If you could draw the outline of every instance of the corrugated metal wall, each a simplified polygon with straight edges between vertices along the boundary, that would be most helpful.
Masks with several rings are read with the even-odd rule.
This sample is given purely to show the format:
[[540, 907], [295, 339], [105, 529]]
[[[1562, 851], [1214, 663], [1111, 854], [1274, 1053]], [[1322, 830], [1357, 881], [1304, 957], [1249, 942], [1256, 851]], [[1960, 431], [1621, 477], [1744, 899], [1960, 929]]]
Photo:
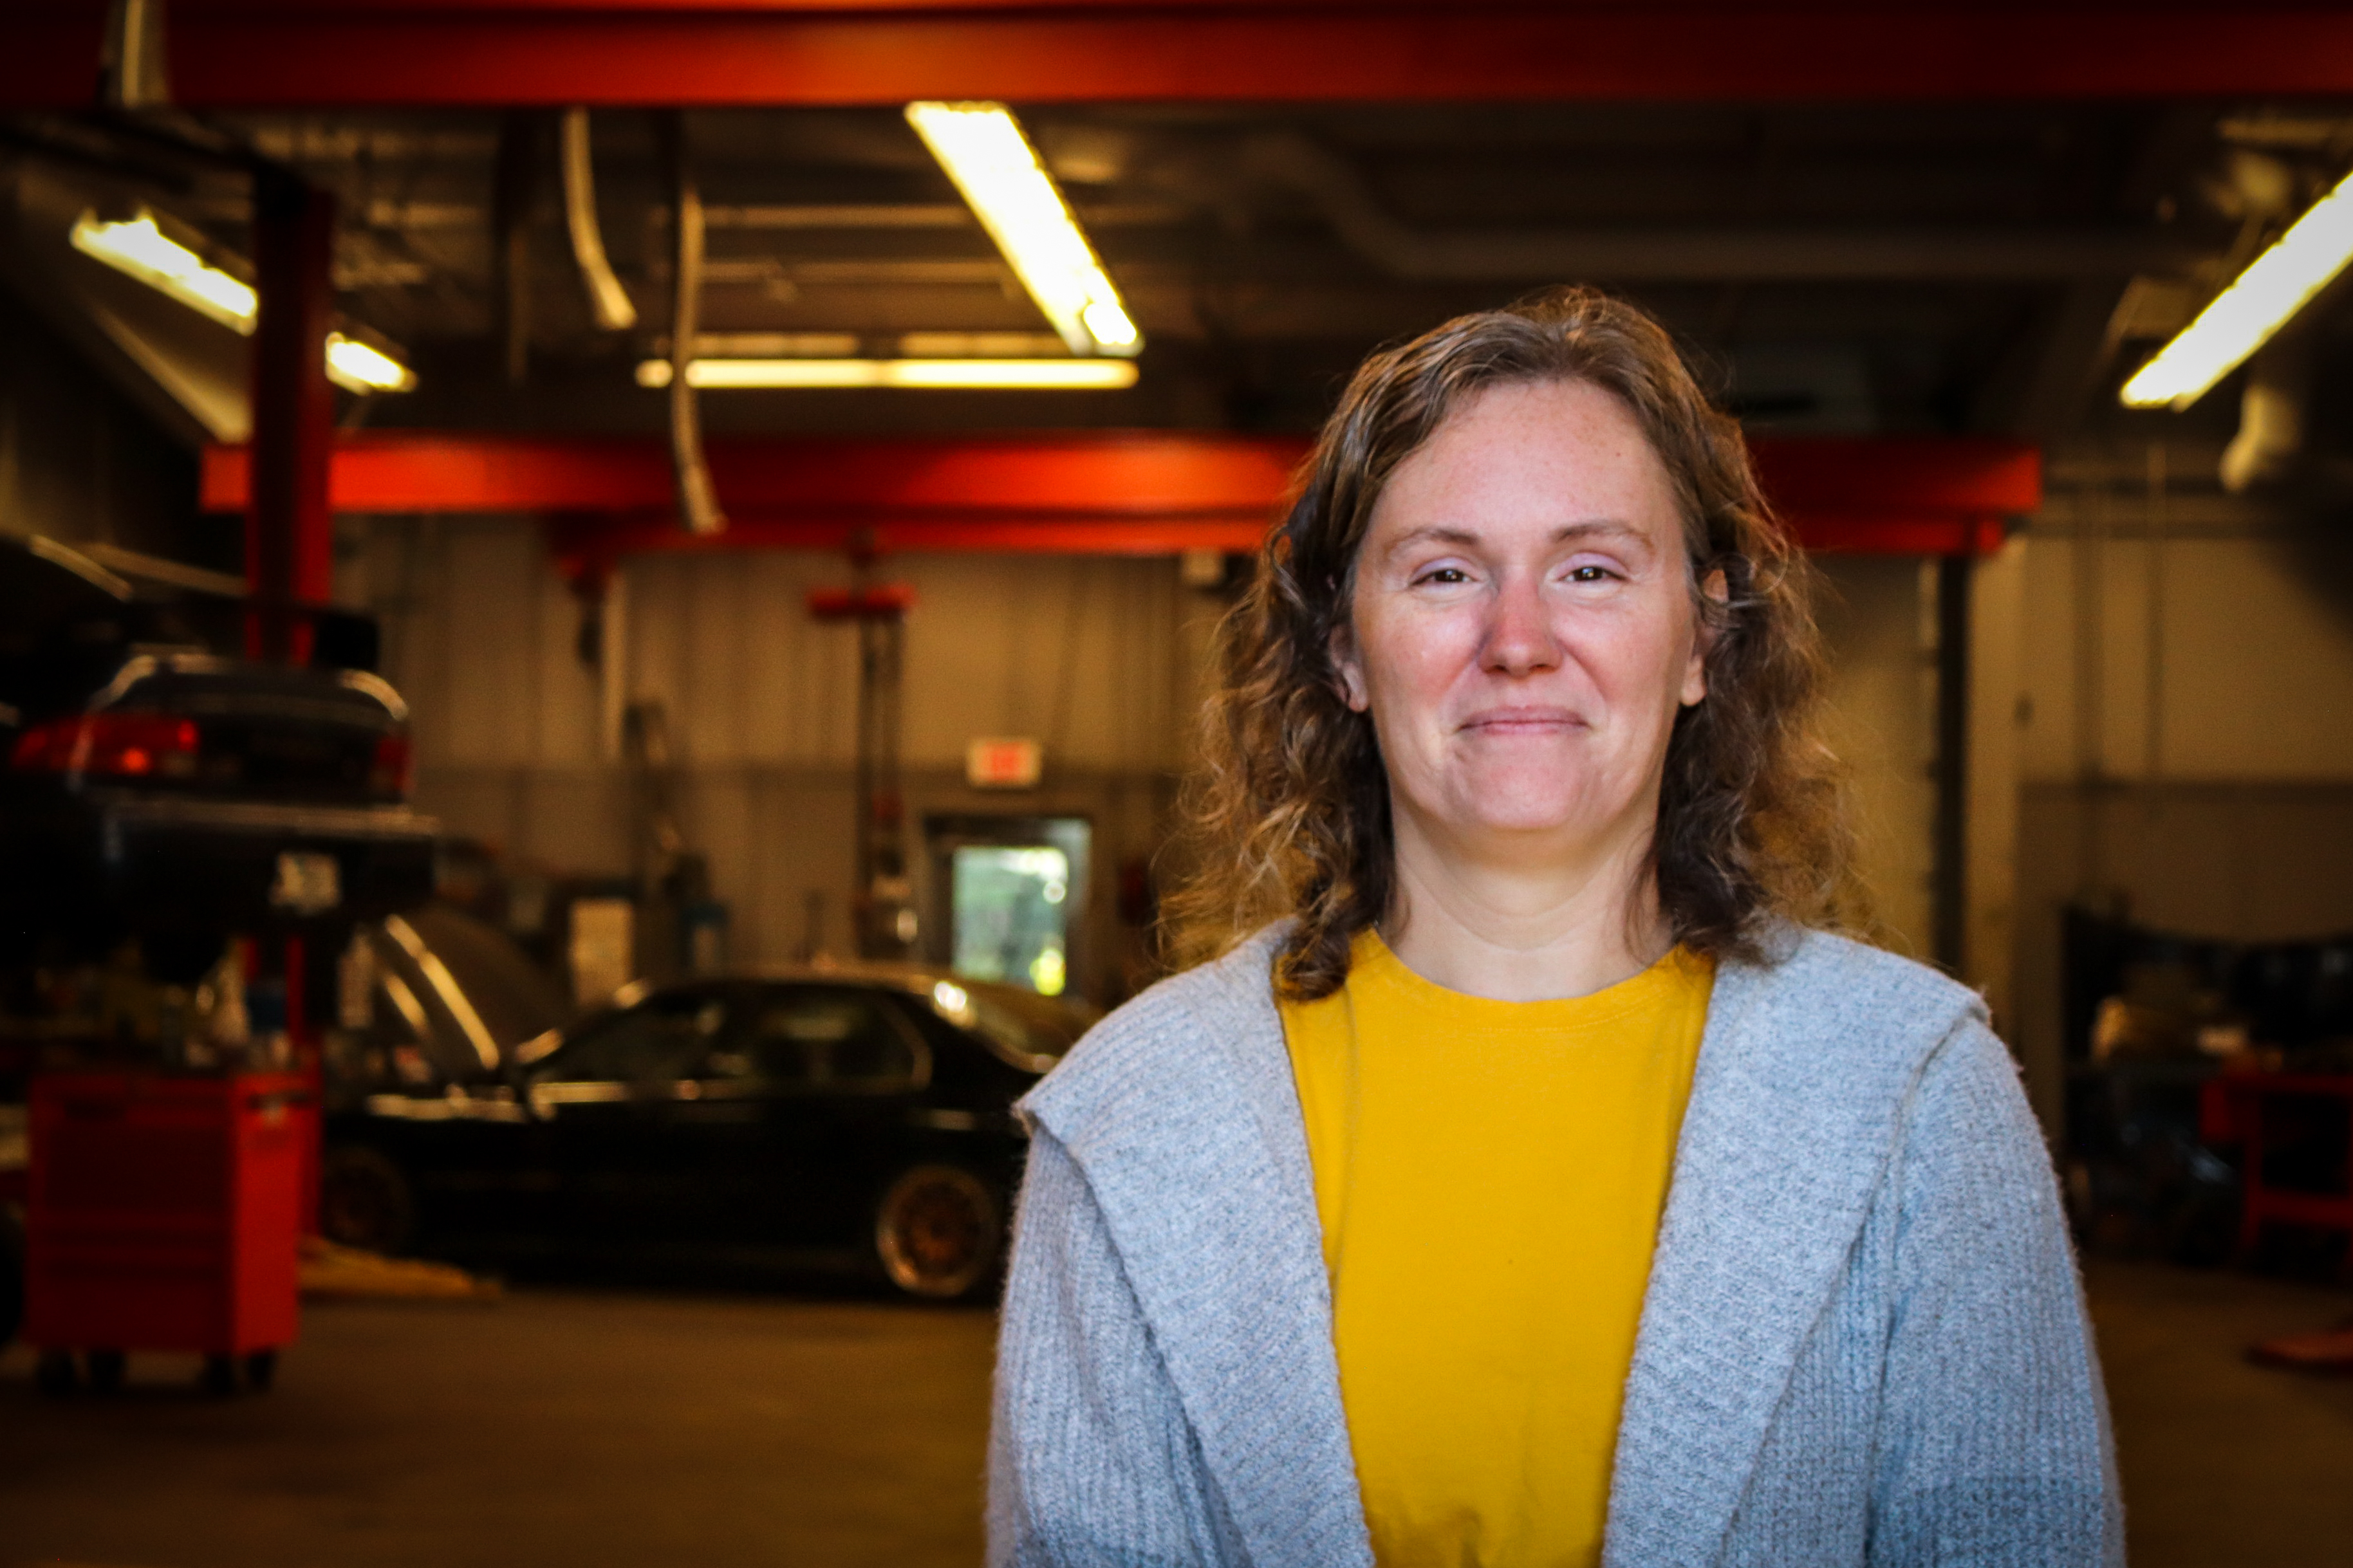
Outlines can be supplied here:
[[[733, 956], [743, 962], [783, 962], [809, 941], [811, 893], [822, 900], [821, 942], [846, 946], [857, 651], [852, 628], [813, 622], [804, 607], [811, 587], [846, 585], [849, 568], [839, 556], [784, 552], [686, 554], [633, 559], [620, 572], [605, 626], [619, 650], [617, 688], [577, 654], [584, 609], [556, 575], [536, 528], [525, 520], [377, 520], [347, 539], [340, 593], [384, 616], [387, 672], [415, 710], [419, 803], [459, 832], [557, 870], [618, 873], [628, 868], [628, 786], [618, 762], [617, 715], [623, 701], [662, 701], [677, 763], [680, 816], [691, 844], [710, 857], [718, 895], [731, 904]], [[1134, 941], [1107, 928], [1120, 862], [1152, 853], [1162, 835], [1193, 684], [1198, 619], [1215, 604], [1180, 587], [1172, 560], [960, 555], [893, 559], [882, 574], [915, 590], [905, 641], [902, 750], [911, 824], [934, 812], [1084, 816], [1095, 822], [1094, 940], [1080, 966], [1091, 990], [1120, 986], [1139, 960]], [[1031, 735], [1045, 742], [1049, 777], [1039, 792], [979, 796], [963, 785], [965, 742], [983, 735]]]

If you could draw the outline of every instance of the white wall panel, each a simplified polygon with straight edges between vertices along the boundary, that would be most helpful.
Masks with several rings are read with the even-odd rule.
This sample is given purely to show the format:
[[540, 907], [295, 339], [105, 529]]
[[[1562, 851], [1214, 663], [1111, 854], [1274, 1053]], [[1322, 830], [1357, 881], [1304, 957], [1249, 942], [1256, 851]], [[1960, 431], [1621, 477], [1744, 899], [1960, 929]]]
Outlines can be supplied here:
[[1922, 563], [1909, 558], [1848, 556], [1825, 558], [1820, 563], [1829, 587], [1820, 616], [1831, 658], [1828, 739], [1850, 771], [1862, 879], [1871, 892], [1886, 942], [1911, 955], [1925, 956], [1931, 947], [1930, 894], [1935, 694], [1932, 637], [1924, 637], [1924, 615], [1932, 602]]
[[2109, 778], [2143, 779], [2149, 776], [2151, 699], [2159, 720], [2155, 757], [2158, 779], [2316, 782], [2353, 778], [2353, 606], [2345, 584], [2329, 582], [2280, 537], [2179, 537], [2154, 546], [2139, 536], [2093, 540], [2078, 537], [2029, 538], [2025, 673], [2031, 703], [2024, 761], [2028, 779], [2056, 783], [2095, 772]]

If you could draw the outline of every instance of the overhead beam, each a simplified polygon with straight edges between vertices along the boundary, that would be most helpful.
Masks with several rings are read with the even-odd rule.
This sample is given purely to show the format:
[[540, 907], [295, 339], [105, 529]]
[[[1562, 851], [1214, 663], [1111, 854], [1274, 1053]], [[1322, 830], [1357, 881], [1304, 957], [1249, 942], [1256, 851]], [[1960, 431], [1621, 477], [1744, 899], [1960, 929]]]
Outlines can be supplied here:
[[[701, 540], [676, 528], [670, 463], [660, 442], [364, 431], [343, 437], [330, 481], [333, 508], [353, 513], [525, 513], [550, 517], [565, 552], [604, 557], [654, 550], [795, 548], [1164, 554], [1188, 549], [1255, 550], [1284, 504], [1305, 439], [1193, 432], [1054, 433], [1011, 437], [790, 439], [711, 443], [712, 483], [731, 519], [727, 534]], [[2031, 446], [1989, 439], [1760, 439], [1753, 444], [1767, 489], [1810, 549], [1928, 555], [1982, 554], [1999, 546], [2007, 521], [2038, 509], [2042, 495], [2040, 454]], [[203, 504], [209, 511], [243, 506], [251, 468], [244, 447], [214, 447], [203, 465]]]
[[[1550, 6], [1322, 0], [1257, 5], [1228, 0], [174, 0], [168, 67], [176, 101], [193, 108], [884, 104], [921, 98], [988, 97], [1027, 102], [1126, 100], [1880, 100], [2325, 94], [2353, 90], [2353, 13], [2292, 6], [2059, 5]], [[76, 107], [91, 100], [105, 10], [96, 0], [18, 0], [9, 50], [0, 57], [0, 107]]]
[[[1071, 433], [1009, 437], [712, 440], [707, 448], [714, 483], [727, 507], [810, 515], [994, 515], [1161, 518], [1242, 514], [1261, 519], [1280, 500], [1304, 444], [1301, 439], [1179, 432]], [[659, 441], [484, 436], [462, 433], [357, 432], [344, 436], [337, 452], [332, 491], [337, 510], [356, 512], [646, 512], [671, 509], [675, 496], [666, 448]], [[206, 455], [203, 505], [211, 511], [235, 508], [248, 485], [245, 449], [216, 446]]]

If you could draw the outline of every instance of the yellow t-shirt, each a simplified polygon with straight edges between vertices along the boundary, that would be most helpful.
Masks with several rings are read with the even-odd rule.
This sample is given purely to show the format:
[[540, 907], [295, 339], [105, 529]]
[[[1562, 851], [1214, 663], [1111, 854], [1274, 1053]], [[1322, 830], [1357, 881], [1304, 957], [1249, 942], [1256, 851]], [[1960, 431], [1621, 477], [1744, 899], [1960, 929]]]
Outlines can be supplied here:
[[1333, 1293], [1340, 1384], [1376, 1559], [1398, 1568], [1517, 1568], [1599, 1563], [1623, 1387], [1714, 979], [1712, 963], [1680, 948], [1636, 977], [1582, 999], [1512, 1004], [1457, 994], [1420, 978], [1369, 931], [1358, 939], [1347, 984], [1328, 998], [1281, 1008], [1304, 1117]]

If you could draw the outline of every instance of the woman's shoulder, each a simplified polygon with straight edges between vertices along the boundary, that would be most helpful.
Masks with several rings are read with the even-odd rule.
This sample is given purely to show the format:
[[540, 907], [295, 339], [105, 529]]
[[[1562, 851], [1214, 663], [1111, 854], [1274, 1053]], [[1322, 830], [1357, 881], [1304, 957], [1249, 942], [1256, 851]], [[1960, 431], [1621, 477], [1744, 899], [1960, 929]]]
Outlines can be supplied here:
[[1933, 966], [1845, 934], [1786, 925], [1765, 937], [1763, 963], [1726, 965], [1725, 975], [1757, 994], [1793, 1005], [1825, 1008], [1859, 1016], [1880, 1015], [1911, 1017], [1942, 1015], [1956, 1019], [1972, 1010], [1983, 1016], [1983, 1001], [1977, 992]]
[[1986, 1030], [1989, 1014], [1978, 993], [1928, 965], [1845, 935], [1786, 926], [1767, 936], [1762, 960], [1721, 964], [1711, 1003], [1711, 1034], [1746, 1042], [1790, 1070], [1848, 1084], [1885, 1077], [1892, 1088], [1908, 1079], [1949, 1040]]
[[1080, 1123], [1124, 1120], [1128, 1112], [1150, 1113], [1150, 1107], [1192, 1086], [1206, 1092], [1211, 1077], [1225, 1093], [1263, 1087], [1269, 1060], [1288, 1072], [1271, 983], [1272, 960], [1282, 928], [1269, 926], [1217, 958], [1159, 981], [1100, 1019], [1021, 1104], [1024, 1110], [1067, 1139]]

